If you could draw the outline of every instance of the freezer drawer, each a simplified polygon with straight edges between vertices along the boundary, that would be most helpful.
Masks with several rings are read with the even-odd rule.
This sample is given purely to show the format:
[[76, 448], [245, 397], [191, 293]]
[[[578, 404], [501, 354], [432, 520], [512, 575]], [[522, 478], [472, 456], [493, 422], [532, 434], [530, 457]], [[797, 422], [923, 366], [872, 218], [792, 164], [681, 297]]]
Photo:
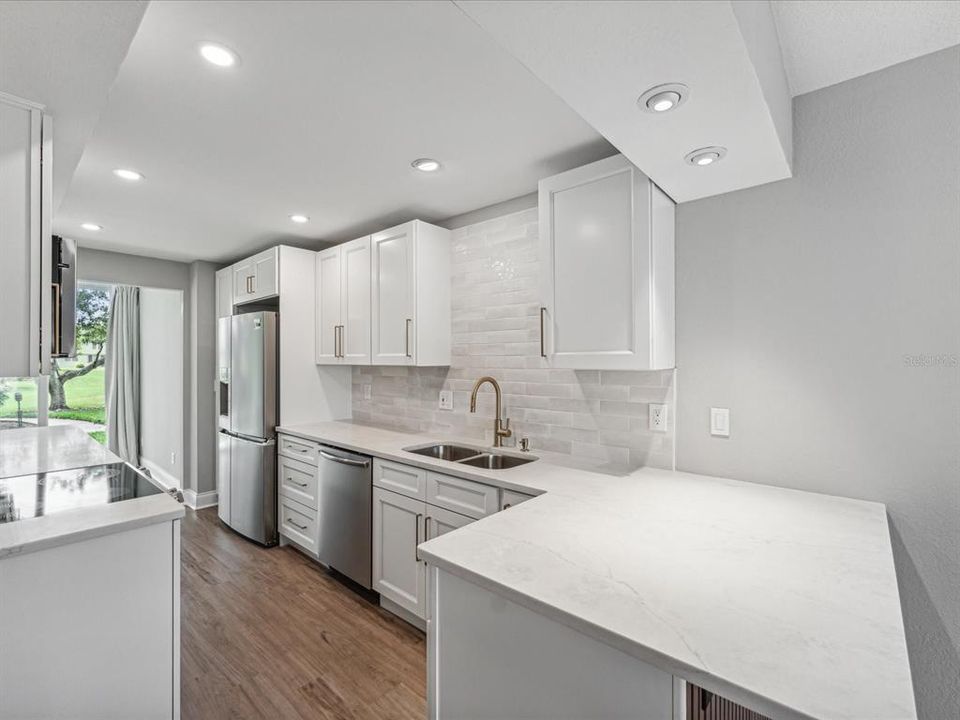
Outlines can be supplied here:
[[265, 545], [277, 544], [277, 493], [276, 448], [274, 440], [259, 442], [231, 436], [230, 479], [230, 519], [228, 523], [233, 529], [251, 539]]
[[220, 432], [218, 438], [217, 477], [218, 505], [218, 514], [221, 520], [228, 525], [231, 524], [230, 501], [231, 475], [231, 453], [232, 439], [230, 435]]

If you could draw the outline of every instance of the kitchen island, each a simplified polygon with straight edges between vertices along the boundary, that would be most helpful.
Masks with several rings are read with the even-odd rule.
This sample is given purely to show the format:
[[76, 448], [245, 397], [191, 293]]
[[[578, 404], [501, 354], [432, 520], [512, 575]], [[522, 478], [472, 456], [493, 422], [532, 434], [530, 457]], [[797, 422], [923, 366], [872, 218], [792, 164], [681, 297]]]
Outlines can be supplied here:
[[57, 427], [0, 431], [0, 687], [0, 716], [15, 718], [105, 718], [110, 717], [179, 718], [179, 556], [181, 504], [77, 428]]
[[342, 421], [280, 428], [280, 432], [538, 497], [420, 544], [418, 552], [428, 565], [428, 687], [432, 717], [606, 717], [670, 720], [683, 717], [683, 683], [689, 681], [776, 719], [915, 720], [916, 713], [885, 506], [880, 504], [711, 477], [646, 468], [620, 473], [566, 467], [546, 458], [508, 470], [490, 470], [429, 458], [403, 449], [440, 438], [406, 434]]

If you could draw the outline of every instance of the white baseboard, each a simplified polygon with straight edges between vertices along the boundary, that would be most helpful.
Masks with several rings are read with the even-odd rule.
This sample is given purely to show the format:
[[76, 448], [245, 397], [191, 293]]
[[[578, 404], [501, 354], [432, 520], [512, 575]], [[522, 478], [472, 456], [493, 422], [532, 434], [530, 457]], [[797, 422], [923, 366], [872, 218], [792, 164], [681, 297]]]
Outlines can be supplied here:
[[183, 491], [184, 502], [190, 509], [197, 510], [218, 505], [218, 495], [216, 491], [209, 491], [198, 493], [192, 489], [187, 489]]
[[179, 489], [181, 486], [181, 481], [154, 462], [145, 458], [141, 458], [141, 465], [149, 470], [152, 478], [166, 489]]

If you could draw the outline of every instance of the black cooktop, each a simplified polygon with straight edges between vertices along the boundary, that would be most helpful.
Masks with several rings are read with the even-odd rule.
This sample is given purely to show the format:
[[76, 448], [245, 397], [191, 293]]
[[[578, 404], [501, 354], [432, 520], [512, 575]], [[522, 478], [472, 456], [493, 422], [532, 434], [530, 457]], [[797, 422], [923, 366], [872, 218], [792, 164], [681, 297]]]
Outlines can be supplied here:
[[38, 517], [77, 508], [123, 501], [163, 493], [163, 489], [129, 464], [121, 462], [80, 468], [17, 476], [0, 479], [0, 524], [30, 518]]

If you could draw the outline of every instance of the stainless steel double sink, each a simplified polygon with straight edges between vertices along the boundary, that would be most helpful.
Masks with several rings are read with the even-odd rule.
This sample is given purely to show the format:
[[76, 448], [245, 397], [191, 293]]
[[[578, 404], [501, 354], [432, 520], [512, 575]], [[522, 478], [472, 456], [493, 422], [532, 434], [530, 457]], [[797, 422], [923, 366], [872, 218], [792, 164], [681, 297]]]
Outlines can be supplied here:
[[444, 443], [437, 443], [432, 445], [407, 447], [403, 449], [412, 453], [469, 466], [494, 470], [506, 469], [527, 464], [538, 459], [534, 456], [525, 457], [516, 455], [492, 452], [482, 448]]

